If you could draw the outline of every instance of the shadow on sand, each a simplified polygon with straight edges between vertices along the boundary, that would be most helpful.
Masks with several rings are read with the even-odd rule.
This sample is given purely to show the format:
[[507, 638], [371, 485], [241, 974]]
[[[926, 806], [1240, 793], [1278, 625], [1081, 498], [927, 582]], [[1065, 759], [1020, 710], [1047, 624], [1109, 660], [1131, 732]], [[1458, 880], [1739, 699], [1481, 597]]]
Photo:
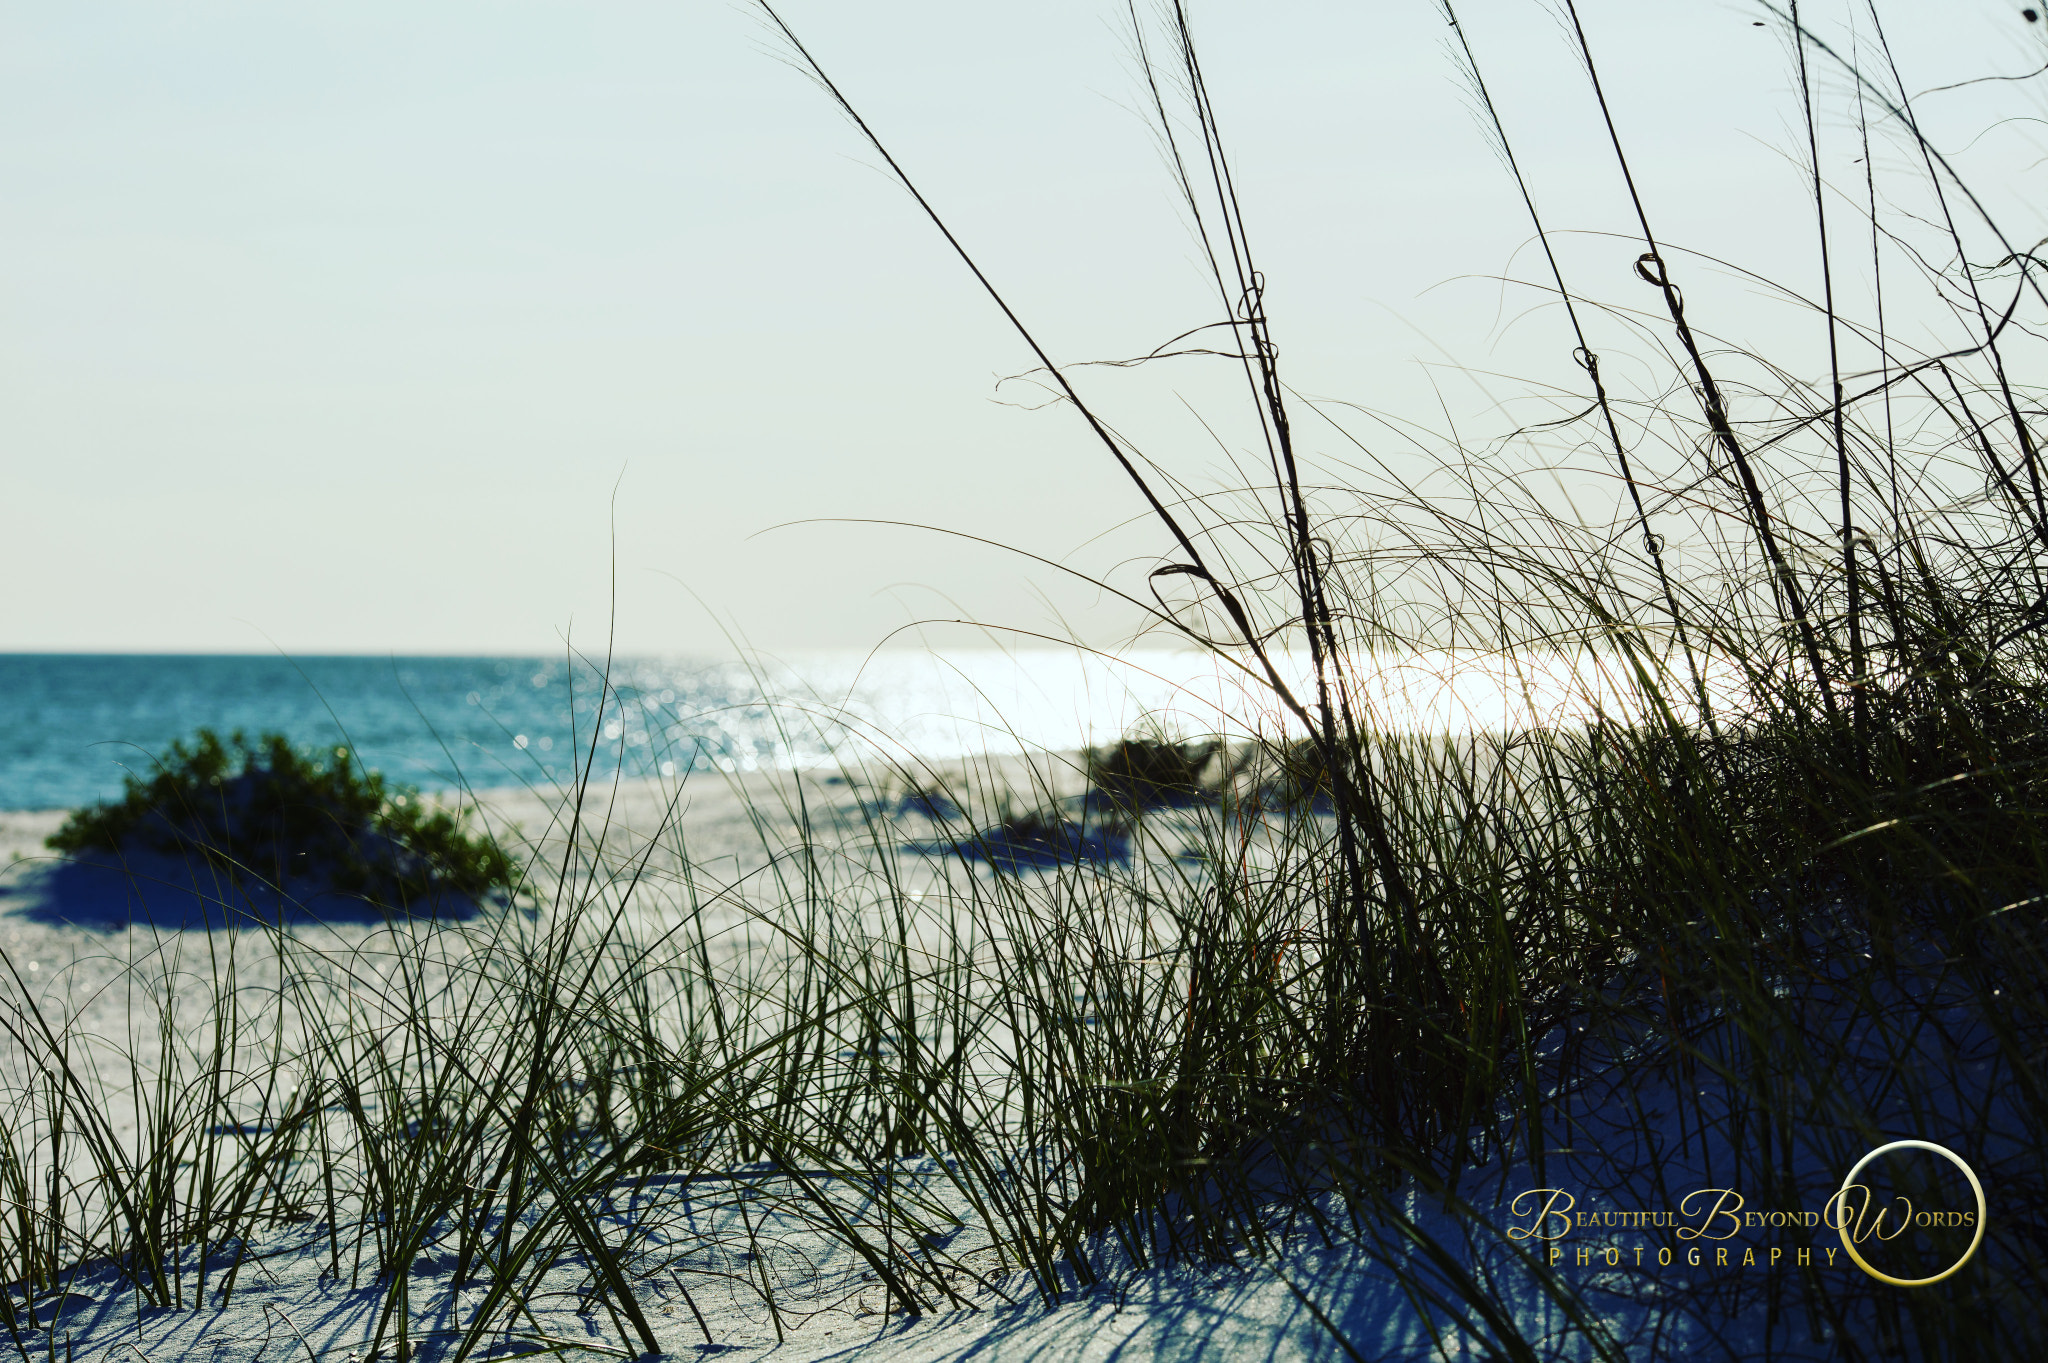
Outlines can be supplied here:
[[376, 925], [398, 918], [472, 919], [482, 911], [478, 901], [453, 894], [402, 906], [386, 906], [310, 878], [277, 886], [246, 877], [239, 883], [199, 857], [144, 852], [138, 855], [101, 854], [49, 860], [15, 872], [0, 883], [0, 913], [48, 926], [108, 931], [143, 925], [170, 931], [202, 931], [259, 926]]
[[981, 860], [998, 870], [1015, 874], [1086, 862], [1101, 864], [1128, 860], [1130, 853], [1128, 836], [1103, 828], [1089, 829], [1071, 820], [1030, 817], [999, 824], [963, 837], [905, 844], [905, 850], [920, 855], [953, 855], [969, 861]]

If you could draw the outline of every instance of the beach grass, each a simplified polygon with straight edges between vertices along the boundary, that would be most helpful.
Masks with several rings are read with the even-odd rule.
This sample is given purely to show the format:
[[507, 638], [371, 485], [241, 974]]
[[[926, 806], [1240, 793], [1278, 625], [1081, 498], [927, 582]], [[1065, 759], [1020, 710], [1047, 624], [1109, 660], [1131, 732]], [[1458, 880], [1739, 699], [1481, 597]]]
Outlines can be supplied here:
[[[1145, 584], [1195, 585], [1200, 609], [1139, 603], [1267, 698], [1275, 723], [1247, 755], [1154, 734], [1022, 777], [851, 768], [849, 779], [960, 810], [969, 834], [871, 803], [827, 811], [798, 784], [757, 788], [757, 856], [728, 872], [692, 849], [681, 778], [657, 827], [625, 831], [587, 775], [522, 850], [536, 908], [454, 922], [403, 914], [346, 937], [283, 922], [156, 941], [111, 974], [130, 999], [126, 1035], [97, 1035], [11, 962], [3, 1015], [15, 1059], [0, 1110], [0, 1323], [26, 1358], [50, 1346], [36, 1308], [90, 1266], [154, 1306], [185, 1310], [243, 1289], [249, 1248], [281, 1227], [314, 1227], [333, 1275], [382, 1292], [373, 1350], [466, 1357], [518, 1328], [536, 1287], [568, 1265], [609, 1349], [627, 1354], [715, 1341], [692, 1292], [748, 1294], [778, 1335], [825, 1308], [781, 1247], [791, 1226], [829, 1247], [878, 1315], [1063, 1299], [1120, 1264], [1285, 1255], [1306, 1240], [1372, 1244], [1428, 1330], [1498, 1357], [1792, 1354], [2025, 1357], [2048, 1280], [2044, 972], [2048, 783], [2048, 514], [2037, 442], [2040, 263], [1982, 216], [1919, 130], [1876, 27], [1872, 61], [1853, 65], [1786, 11], [1804, 136], [1819, 139], [1809, 62], [1854, 93], [1862, 136], [1892, 140], [1894, 200], [1823, 181], [1793, 219], [1815, 238], [1830, 370], [1814, 378], [1718, 340], [1681, 292], [1700, 259], [1661, 241], [1645, 201], [1628, 257], [1647, 302], [1618, 323], [1567, 277], [1454, 10], [1448, 32], [1545, 252], [1560, 347], [1577, 356], [1585, 385], [1481, 458], [1445, 438], [1423, 473], [1397, 478], [1331, 408], [1289, 390], [1188, 18], [1175, 4], [1137, 28], [1141, 69], [1212, 278], [1269, 482], [1195, 502], [1165, 489], [1019, 320], [1050, 381], [1156, 516], [1166, 550]], [[1696, 1276], [1672, 1292], [1572, 1272], [1509, 1233], [1501, 1208], [1523, 1189], [1572, 1186], [1583, 1205], [1670, 1206], [1693, 1188], [1746, 1189], [1756, 1207], [1814, 1207], [1865, 1151], [1914, 1135], [1953, 1148], [1996, 1194], [1997, 1215], [1962, 1273], [1909, 1291], [1845, 1270]], [[1414, 732], [1368, 699], [1373, 675], [1417, 655], [1493, 670], [1536, 716], [1449, 735]], [[1065, 855], [1077, 782], [1108, 804], [1129, 857]], [[1589, 518], [1555, 492], [1559, 450], [1609, 479], [1618, 511]], [[457, 1311], [424, 1339], [414, 1266], [446, 1259]], [[1348, 481], [1314, 481], [1297, 453], [1309, 425], [1355, 458]], [[1565, 3], [1590, 102], [1606, 114], [1596, 42]], [[794, 48], [908, 187], [913, 183], [801, 45]], [[1939, 1235], [1895, 1247], [1899, 1266], [1958, 1253]], [[1887, 327], [1943, 319], [1938, 345]], [[988, 849], [1037, 839], [1030, 867]], [[1605, 123], [1622, 174], [1626, 126]], [[587, 709], [596, 745], [610, 693]]]

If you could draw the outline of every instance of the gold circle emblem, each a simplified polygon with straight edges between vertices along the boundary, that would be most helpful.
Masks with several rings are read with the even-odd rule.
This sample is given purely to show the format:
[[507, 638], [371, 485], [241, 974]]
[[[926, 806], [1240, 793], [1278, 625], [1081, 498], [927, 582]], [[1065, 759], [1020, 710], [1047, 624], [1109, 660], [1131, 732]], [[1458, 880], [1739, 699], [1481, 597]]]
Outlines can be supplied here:
[[1846, 1196], [1860, 1174], [1873, 1160], [1888, 1153], [1904, 1150], [1923, 1150], [1945, 1157], [1961, 1171], [1973, 1190], [1977, 1207], [1976, 1230], [1967, 1250], [1948, 1268], [1931, 1276], [1914, 1279], [1903, 1279], [1889, 1275], [1875, 1268], [1863, 1258], [1852, 1239], [1846, 1214], [1839, 1217], [1838, 1233], [1844, 1248], [1855, 1263], [1873, 1278], [1888, 1284], [1901, 1287], [1920, 1287], [1938, 1282], [1956, 1273], [1972, 1258], [1984, 1238], [1987, 1216], [1986, 1198], [1982, 1185], [1969, 1165], [1951, 1150], [1932, 1142], [1908, 1139], [1891, 1142], [1870, 1151], [1850, 1170], [1836, 1196], [1846, 1208]]

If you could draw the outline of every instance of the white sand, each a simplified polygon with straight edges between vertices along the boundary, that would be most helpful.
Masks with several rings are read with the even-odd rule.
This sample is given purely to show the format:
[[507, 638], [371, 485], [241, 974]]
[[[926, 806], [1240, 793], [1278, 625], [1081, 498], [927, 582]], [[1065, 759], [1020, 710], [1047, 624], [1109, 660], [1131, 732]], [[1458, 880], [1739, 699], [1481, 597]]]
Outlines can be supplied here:
[[[1387, 1264], [1413, 1253], [1398, 1240], [1330, 1247], [1297, 1235], [1294, 1250], [1264, 1262], [1136, 1270], [1106, 1245], [1097, 1255], [1104, 1282], [1047, 1311], [1020, 1275], [956, 1282], [964, 1306], [913, 1319], [897, 1316], [850, 1252], [799, 1222], [752, 1229], [775, 1248], [757, 1268], [731, 1257], [733, 1210], [708, 1193], [685, 1225], [697, 1269], [771, 1275], [786, 1312], [782, 1343], [756, 1292], [709, 1272], [684, 1277], [691, 1298], [653, 1283], [643, 1305], [670, 1357], [939, 1359], [1450, 1358], [1485, 1355], [1481, 1320], [1431, 1336]], [[148, 1310], [107, 1271], [80, 1273], [65, 1300], [39, 1304], [55, 1329], [23, 1336], [32, 1356], [81, 1359], [364, 1360], [384, 1287], [351, 1270], [360, 1246], [317, 1227], [272, 1231], [257, 1240], [228, 1305], [218, 1304], [219, 1273], [189, 1310]], [[644, 864], [673, 875], [685, 857], [724, 886], [746, 883], [797, 835], [802, 808], [814, 837], [853, 859], [871, 842], [930, 836], [929, 820], [878, 827], [862, 811], [880, 793], [815, 776], [696, 777], [680, 788], [640, 782], [587, 802], [585, 826], [608, 827], [605, 855], [578, 873], [582, 884]], [[119, 987], [132, 966], [173, 957], [196, 977], [224, 934], [56, 921], [48, 897], [55, 870], [39, 847], [61, 814], [0, 813], [0, 852], [26, 857], [0, 872], [0, 947], [51, 1012], [108, 1037], [126, 1034], [132, 1002]], [[1668, 1068], [1641, 1070], [1630, 1092], [1582, 1092], [1577, 1127], [1554, 1133], [1548, 1185], [1605, 1188], [1611, 1205], [1656, 1208], [1725, 1170], [1736, 1105]], [[1760, 1294], [1771, 1279], [1686, 1270], [1644, 1273], [1623, 1259], [1619, 1270], [1568, 1270], [1629, 1357], [1749, 1357], [1769, 1339], [1779, 1358], [1830, 1358], [1836, 1350], [1801, 1309], [1767, 1314]], [[1592, 1356], [1510, 1244], [1425, 1204], [1410, 1203], [1418, 1224], [1548, 1356]], [[531, 1313], [479, 1358], [545, 1349], [589, 1357], [620, 1354], [620, 1335], [603, 1311], [579, 1311], [573, 1289], [583, 1270], [565, 1265], [526, 1303]], [[416, 1358], [442, 1357], [447, 1333], [483, 1292], [453, 1289], [450, 1259], [431, 1251], [416, 1264], [411, 1281]], [[558, 856], [564, 812], [549, 793], [495, 791], [480, 797], [487, 821]], [[1909, 1066], [1954, 1075], [1957, 1105], [1978, 1103], [1954, 1040], [1903, 1057], [1876, 1037], [1868, 1072], [1843, 1079], [1882, 1088]], [[1539, 1178], [1522, 1160], [1495, 1157], [1470, 1173], [1463, 1192], [1490, 1217]], [[1824, 1195], [1841, 1155], [1818, 1142], [1787, 1155], [1805, 1200]], [[1029, 786], [1032, 769], [1016, 761], [974, 782], [967, 798], [984, 818], [1005, 785]], [[937, 892], [954, 876], [989, 874], [948, 857], [905, 860], [906, 873]], [[946, 1199], [936, 1165], [921, 1161], [888, 1172]], [[236, 968], [258, 979], [272, 966], [244, 933]], [[1070, 760], [1039, 765], [1059, 795], [1079, 789]], [[304, 928], [341, 948], [375, 933], [373, 927]], [[1870, 1287], [1839, 1263], [1819, 1279], [1827, 1293]], [[1856, 1016], [1857, 999], [1833, 998], [1816, 1033]], [[961, 1264], [977, 1263], [972, 1217], [948, 1251]], [[0, 1054], [8, 1084], [20, 1083], [22, 1054], [10, 1043]], [[1693, 1310], [1720, 1293], [1734, 1316], [1715, 1321]], [[147, 1036], [129, 1038], [146, 1065], [154, 1059]], [[1576, 1243], [1629, 1247], [1630, 1238], [1611, 1235]], [[397, 1357], [390, 1338], [377, 1357]]]
[[[1091, 1357], [1131, 1351], [1183, 1353], [1189, 1345], [1327, 1353], [1325, 1333], [1273, 1274], [1179, 1270], [1132, 1275], [1107, 1255], [1104, 1270], [1122, 1278], [1048, 1314], [1021, 1275], [959, 1284], [960, 1297], [977, 1308], [911, 1321], [888, 1314], [888, 1303], [842, 1247], [796, 1223], [776, 1229], [783, 1262], [774, 1267], [787, 1337], [781, 1346], [757, 1293], [695, 1283], [692, 1298], [704, 1325], [674, 1293], [646, 1302], [665, 1347], [682, 1357], [706, 1352], [706, 1329], [720, 1352], [805, 1359], [860, 1352], [914, 1360], [1000, 1351], [1004, 1357]], [[482, 821], [555, 867], [571, 820], [582, 822], [581, 846], [603, 845], [571, 878], [581, 884], [642, 872], [658, 905], [661, 887], [685, 862], [717, 886], [745, 885], [805, 829], [840, 856], [867, 856], [874, 843], [937, 838], [989, 822], [1011, 796], [1020, 807], [1076, 795], [1084, 785], [1072, 755], [917, 772], [917, 785], [946, 789], [968, 812], [952, 825], [901, 808], [909, 781], [902, 775], [700, 773], [683, 783], [643, 781], [587, 792], [579, 810], [556, 791], [494, 790], [473, 797]], [[52, 856], [41, 844], [65, 818], [62, 811], [0, 813], [0, 947], [53, 1025], [114, 1039], [149, 1070], [163, 1059], [157, 1036], [130, 1026], [137, 1012], [132, 980], [153, 971], [196, 982], [219, 971], [224, 939], [234, 937], [234, 971], [259, 983], [276, 965], [265, 935], [158, 926], [190, 918], [194, 897], [151, 878], [172, 873], [154, 864], [86, 871]], [[383, 1288], [355, 1269], [361, 1246], [317, 1228], [273, 1231], [255, 1242], [226, 1307], [219, 1306], [219, 1269], [196, 1310], [151, 1310], [107, 1270], [79, 1274], [66, 1296], [38, 1303], [38, 1315], [54, 1328], [25, 1337], [68, 1358], [361, 1359], [374, 1332]], [[601, 1314], [578, 1313], [569, 1291], [580, 1271], [562, 1268], [560, 1291], [530, 1300], [531, 1314], [490, 1355], [575, 1339], [616, 1350], [619, 1336]], [[476, 1305], [480, 1290], [450, 1291], [451, 1262], [427, 1254], [415, 1268], [414, 1335], [433, 1357], [461, 1308]], [[905, 857], [900, 869], [912, 893], [941, 892], [956, 876], [990, 874], [951, 856]], [[299, 938], [342, 953], [376, 936], [375, 925], [298, 925]], [[0, 1047], [8, 1083], [27, 1080], [27, 1056], [12, 1040]], [[117, 1106], [106, 1114], [118, 1138], [134, 1140], [140, 1117]], [[696, 1230], [712, 1245], [728, 1237], [715, 1212]], [[970, 1239], [949, 1247], [962, 1262], [975, 1262]]]

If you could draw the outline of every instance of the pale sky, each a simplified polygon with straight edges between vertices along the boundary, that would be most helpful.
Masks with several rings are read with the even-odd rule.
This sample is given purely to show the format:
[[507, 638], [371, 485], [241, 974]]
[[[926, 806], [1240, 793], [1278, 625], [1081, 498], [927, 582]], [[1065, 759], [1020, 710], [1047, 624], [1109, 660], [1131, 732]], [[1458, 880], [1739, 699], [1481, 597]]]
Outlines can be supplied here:
[[[934, 524], [1138, 582], [1164, 538], [1144, 527], [1096, 540], [1142, 507], [1073, 415], [995, 381], [1032, 360], [956, 259], [746, 5], [692, 1], [0, 3], [0, 584], [0, 650], [538, 652], [601, 637], [616, 592], [620, 645], [634, 652], [728, 652], [720, 622], [767, 649], [868, 647], [910, 620], [943, 615], [1112, 639], [1135, 617], [1007, 554], [911, 529], [793, 522], [846, 516]], [[1478, 130], [1430, 3], [1195, 2], [1194, 16], [1292, 384], [1480, 437], [1509, 423], [1449, 362], [1570, 384], [1569, 337], [1488, 276], [1539, 269], [1513, 186]], [[787, 17], [1060, 361], [1132, 356], [1217, 315], [1147, 122], [1121, 8], [1094, 0], [786, 1]], [[1816, 288], [1788, 48], [1761, 8], [1696, 0], [1586, 0], [1582, 7], [1664, 236]], [[1533, 0], [1474, 0], [1460, 11], [1554, 229], [1629, 228], [1584, 80], [1551, 15]], [[2041, 65], [2044, 28], [1989, 0], [1884, 5], [1910, 89]], [[2039, 235], [2040, 83], [2011, 82], [1928, 98], [1928, 124], [1994, 174], [1989, 190], [2029, 245]], [[1181, 410], [1236, 391], [1232, 372], [1179, 361], [1170, 371], [1081, 371], [1084, 388], [1190, 486], [1221, 480], [1222, 454]], [[1587, 287], [1639, 303], [1632, 242], [1580, 237], [1570, 250]], [[1738, 283], [1701, 277], [1687, 296], [1736, 332], [1779, 325]], [[1307, 455], [1342, 451], [1310, 430]]]

